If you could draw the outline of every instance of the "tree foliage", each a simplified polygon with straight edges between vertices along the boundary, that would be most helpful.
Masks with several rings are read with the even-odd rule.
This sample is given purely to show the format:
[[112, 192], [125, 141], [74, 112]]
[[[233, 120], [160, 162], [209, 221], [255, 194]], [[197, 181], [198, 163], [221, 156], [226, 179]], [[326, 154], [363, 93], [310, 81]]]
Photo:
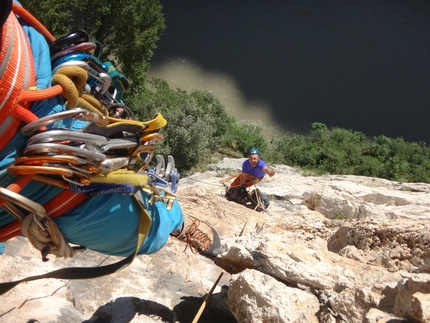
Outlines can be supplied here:
[[261, 154], [264, 155], [267, 150], [268, 144], [263, 135], [261, 126], [254, 124], [241, 124], [235, 123], [231, 124], [223, 139], [222, 146], [227, 148], [231, 147], [234, 151], [238, 151], [243, 157], [247, 156], [249, 149], [254, 147], [259, 149]]
[[89, 33], [92, 39], [100, 42], [103, 46], [103, 53], [102, 60], [112, 60], [114, 65], [136, 85], [143, 82], [148, 63], [153, 54], [153, 50], [165, 27], [164, 18], [161, 11], [162, 7], [159, 0], [73, 0], [66, 1], [62, 0], [21, 0], [22, 5], [47, 27], [50, 32], [57, 38], [64, 36], [75, 30], [83, 29]]
[[133, 93], [126, 103], [133, 107], [137, 118], [143, 120], [151, 119], [155, 113], [161, 113], [169, 123], [161, 130], [164, 137], [163, 141], [156, 147], [158, 154], [166, 155], [170, 154], [175, 157], [176, 165], [179, 170], [184, 171], [204, 162], [212, 152], [217, 151], [221, 146], [223, 136], [235, 119], [228, 116], [225, 109], [215, 97], [209, 92], [196, 90], [191, 93], [178, 89], [171, 89], [166, 81], [155, 78], [148, 80], [146, 86], [142, 86]]
[[162, 113], [168, 122], [167, 126], [161, 131], [164, 136], [163, 141], [156, 147], [157, 153], [165, 155], [170, 154], [174, 156], [178, 169], [184, 172], [196, 166], [207, 162], [210, 155], [215, 152], [225, 150], [232, 152], [239, 152], [241, 156], [246, 156], [248, 150], [253, 147], [258, 147], [263, 154], [267, 149], [268, 145], [263, 136], [261, 127], [247, 124], [237, 124], [234, 118], [228, 115], [225, 108], [213, 94], [206, 91], [196, 90], [190, 93], [179, 89], [171, 89], [166, 81], [154, 78], [148, 81], [146, 85], [141, 87], [130, 96], [126, 103], [133, 107], [138, 119], [151, 119], [156, 112]]
[[369, 176], [389, 179], [389, 180], [430, 183], [430, 148], [424, 142], [416, 143], [405, 142], [402, 138], [390, 138], [382, 135], [369, 139], [363, 133], [339, 128], [328, 129], [324, 124], [314, 123], [309, 135], [284, 136], [275, 142], [270, 155], [273, 162], [291, 165], [314, 171], [320, 174], [347, 174]]

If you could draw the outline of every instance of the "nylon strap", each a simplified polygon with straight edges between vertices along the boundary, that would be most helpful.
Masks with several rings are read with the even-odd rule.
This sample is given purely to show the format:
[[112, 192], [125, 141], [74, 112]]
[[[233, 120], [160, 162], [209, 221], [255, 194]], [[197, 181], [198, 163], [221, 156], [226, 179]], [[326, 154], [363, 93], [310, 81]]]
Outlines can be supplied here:
[[140, 192], [139, 192], [134, 195], [138, 203], [142, 210], [140, 214], [138, 230], [138, 238], [136, 248], [132, 254], [120, 261], [113, 264], [99, 267], [76, 267], [64, 268], [40, 275], [32, 276], [19, 280], [10, 282], [0, 283], [0, 294], [1, 296], [21, 283], [26, 282], [49, 278], [58, 279], [74, 280], [81, 279], [90, 279], [109, 275], [121, 271], [130, 265], [133, 261], [137, 253], [148, 234], [152, 221], [150, 216], [144, 206], [143, 198]]

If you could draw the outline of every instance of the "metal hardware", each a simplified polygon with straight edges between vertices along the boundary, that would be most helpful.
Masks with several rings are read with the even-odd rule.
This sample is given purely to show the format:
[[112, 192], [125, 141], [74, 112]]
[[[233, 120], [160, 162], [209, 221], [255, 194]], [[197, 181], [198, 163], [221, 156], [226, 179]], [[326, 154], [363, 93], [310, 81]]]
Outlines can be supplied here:
[[51, 74], [54, 75], [60, 68], [65, 67], [74, 67], [74, 66], [83, 68], [84, 69], [87, 71], [91, 68], [90, 67], [86, 62], [77, 60], [75, 61], [68, 61], [58, 65], [53, 69]]
[[36, 144], [28, 146], [24, 151], [24, 154], [33, 155], [44, 153], [54, 153], [67, 154], [81, 157], [92, 162], [97, 162], [101, 161], [106, 160], [106, 156], [104, 154], [87, 150], [76, 147], [66, 145], [49, 143], [45, 143], [41, 144]]
[[24, 156], [19, 158], [15, 160], [14, 164], [15, 166], [24, 165], [28, 165], [43, 166], [47, 164], [60, 164], [62, 163], [70, 165], [75, 165], [85, 163], [85, 161], [80, 159], [76, 156], [62, 155], [55, 155], [51, 156], [43, 155], [38, 155], [34, 156]]
[[164, 137], [162, 134], [158, 133], [150, 133], [152, 134], [148, 134], [141, 137], [141, 142], [149, 144], [155, 144], [161, 141]]
[[73, 171], [67, 168], [62, 167], [44, 166], [12, 166], [8, 168], [8, 172], [13, 175], [21, 175], [42, 174], [61, 175], [63, 176], [70, 177], [74, 175]]
[[70, 33], [55, 40], [54, 42], [49, 45], [49, 47], [51, 54], [55, 54], [54, 53], [71, 45], [89, 41], [89, 36], [87, 32], [83, 30], [78, 30]]
[[58, 141], [64, 141], [66, 140], [71, 141], [88, 143], [93, 145], [100, 146], [106, 144], [107, 140], [105, 137], [93, 134], [85, 133], [80, 131], [64, 130], [49, 130], [44, 132], [34, 135], [27, 141], [27, 145], [31, 145], [33, 144], [53, 142]]
[[74, 52], [81, 52], [79, 51], [91, 53], [91, 51], [96, 49], [96, 44], [92, 42], [83, 42], [77, 44], [71, 45], [63, 49], [59, 50], [53, 54], [51, 56], [51, 61], [54, 61], [59, 58], [68, 54], [70, 54]]
[[107, 125], [109, 122], [108, 118], [104, 116], [98, 114], [84, 109], [79, 108], [63, 111], [46, 116], [28, 124], [21, 129], [20, 133], [28, 137], [36, 131], [48, 125], [64, 119], [70, 117], [74, 119], [86, 121], [103, 125]]
[[19, 194], [2, 187], [0, 187], [0, 198], [4, 199], [23, 208], [24, 209], [41, 217], [45, 217], [46, 215], [46, 211], [43, 206]]

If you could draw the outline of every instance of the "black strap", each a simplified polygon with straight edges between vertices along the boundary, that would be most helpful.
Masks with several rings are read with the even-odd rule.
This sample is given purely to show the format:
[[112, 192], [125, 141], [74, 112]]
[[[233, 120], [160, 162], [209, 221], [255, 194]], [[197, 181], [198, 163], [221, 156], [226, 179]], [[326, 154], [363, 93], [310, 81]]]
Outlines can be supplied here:
[[41, 275], [32, 276], [16, 281], [0, 283], [0, 295], [2, 295], [21, 283], [45, 278], [64, 279], [70, 280], [83, 279], [91, 279], [115, 273], [125, 268], [131, 264], [148, 234], [150, 228], [152, 223], [152, 219], [145, 208], [144, 199], [140, 191], [139, 191], [134, 195], [141, 209], [138, 231], [138, 236], [136, 248], [133, 254], [122, 260], [113, 264], [99, 267], [76, 267], [64, 268]]
[[2, 295], [10, 290], [19, 284], [23, 282], [27, 282], [45, 278], [64, 279], [70, 280], [83, 279], [89, 279], [103, 276], [107, 275], [112, 274], [126, 267], [132, 263], [135, 257], [135, 253], [122, 260], [113, 264], [108, 265], [99, 267], [74, 267], [64, 268], [57, 270], [41, 275], [32, 276], [16, 281], [0, 283], [0, 295]]

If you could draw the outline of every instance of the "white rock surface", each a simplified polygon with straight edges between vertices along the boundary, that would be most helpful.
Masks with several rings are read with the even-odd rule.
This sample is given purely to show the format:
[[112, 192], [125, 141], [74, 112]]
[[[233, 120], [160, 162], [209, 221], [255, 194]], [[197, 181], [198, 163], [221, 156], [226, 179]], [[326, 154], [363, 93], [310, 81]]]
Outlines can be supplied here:
[[[403, 321], [429, 322], [430, 268], [430, 185], [421, 183], [400, 183], [374, 178], [350, 176], [303, 176], [299, 170], [283, 165], [276, 165], [277, 175], [263, 180], [257, 187], [271, 198], [269, 213], [257, 212], [245, 206], [224, 199], [225, 188], [219, 181], [240, 170], [241, 159], [225, 159], [204, 172], [181, 179], [177, 196], [184, 211], [209, 223], [219, 232], [222, 244], [222, 254], [212, 261], [184, 250], [184, 244], [172, 238], [159, 253], [148, 256], [140, 256], [127, 268], [116, 274], [92, 280], [70, 281], [47, 279], [23, 283], [0, 297], [0, 322], [191, 322], [220, 273], [225, 273], [208, 301], [199, 322], [347, 322], [351, 323]], [[43, 263], [38, 252], [31, 247], [25, 238], [17, 237], [7, 242], [5, 252], [1, 257], [0, 281], [10, 281], [70, 266], [96, 266], [113, 262], [121, 259], [87, 251], [70, 259], [57, 259], [52, 255], [50, 261]]]

